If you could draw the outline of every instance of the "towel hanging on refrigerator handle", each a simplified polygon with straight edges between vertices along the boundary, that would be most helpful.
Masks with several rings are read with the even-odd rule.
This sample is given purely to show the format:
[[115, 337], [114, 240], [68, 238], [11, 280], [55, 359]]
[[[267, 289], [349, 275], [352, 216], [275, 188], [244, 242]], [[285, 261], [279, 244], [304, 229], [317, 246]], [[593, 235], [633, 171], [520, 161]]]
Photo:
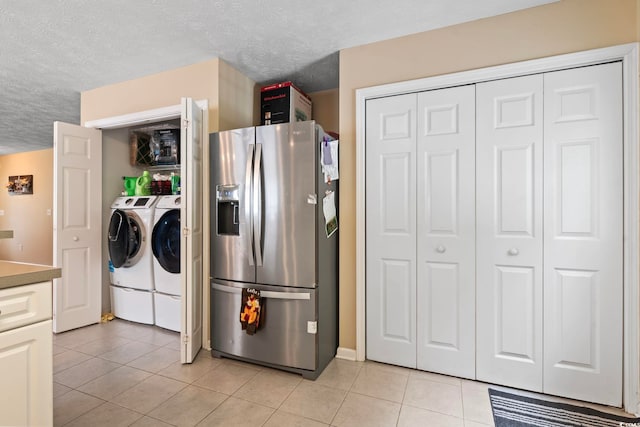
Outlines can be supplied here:
[[264, 313], [263, 300], [258, 289], [251, 288], [242, 288], [241, 301], [240, 320], [243, 330], [245, 330], [248, 335], [253, 335], [260, 327], [264, 320]]

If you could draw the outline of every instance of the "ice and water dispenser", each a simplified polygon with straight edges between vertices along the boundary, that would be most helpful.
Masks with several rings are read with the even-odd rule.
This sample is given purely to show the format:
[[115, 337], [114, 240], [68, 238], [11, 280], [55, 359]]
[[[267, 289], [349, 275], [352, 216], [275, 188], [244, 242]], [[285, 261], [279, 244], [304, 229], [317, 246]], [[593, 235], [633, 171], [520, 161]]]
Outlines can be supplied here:
[[239, 235], [239, 185], [218, 185], [216, 188], [217, 210], [217, 231], [218, 235]]

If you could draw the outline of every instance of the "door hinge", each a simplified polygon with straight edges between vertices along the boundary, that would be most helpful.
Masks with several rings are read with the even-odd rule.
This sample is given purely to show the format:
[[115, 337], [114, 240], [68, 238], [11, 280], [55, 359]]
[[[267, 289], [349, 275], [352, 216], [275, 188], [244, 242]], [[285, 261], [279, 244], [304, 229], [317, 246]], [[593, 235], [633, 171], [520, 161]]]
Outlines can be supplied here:
[[189, 123], [190, 123], [188, 119], [183, 119], [183, 125], [185, 129], [189, 127]]
[[188, 344], [190, 341], [190, 336], [186, 335], [184, 335], [183, 342], [184, 344]]
[[183, 229], [183, 236], [188, 236], [190, 233], [190, 229], [186, 227], [184, 228]]

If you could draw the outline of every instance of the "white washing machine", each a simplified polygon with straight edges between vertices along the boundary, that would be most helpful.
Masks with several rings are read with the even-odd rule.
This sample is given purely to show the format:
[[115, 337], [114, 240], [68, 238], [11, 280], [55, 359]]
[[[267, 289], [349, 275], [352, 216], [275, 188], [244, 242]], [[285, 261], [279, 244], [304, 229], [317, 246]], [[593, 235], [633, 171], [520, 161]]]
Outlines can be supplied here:
[[157, 196], [125, 196], [116, 198], [111, 207], [111, 214], [108, 231], [109, 268], [110, 274], [112, 311], [116, 317], [131, 321], [149, 324], [154, 324], [154, 309], [153, 296], [154, 284], [152, 260], [151, 235], [153, 224], [154, 206], [157, 200]]
[[160, 327], [179, 332], [181, 328], [181, 291], [180, 258], [181, 231], [180, 220], [180, 213], [181, 195], [176, 195], [159, 196], [155, 209], [153, 230], [151, 240], [153, 255], [153, 265], [155, 288], [154, 298], [155, 312], [155, 324]]

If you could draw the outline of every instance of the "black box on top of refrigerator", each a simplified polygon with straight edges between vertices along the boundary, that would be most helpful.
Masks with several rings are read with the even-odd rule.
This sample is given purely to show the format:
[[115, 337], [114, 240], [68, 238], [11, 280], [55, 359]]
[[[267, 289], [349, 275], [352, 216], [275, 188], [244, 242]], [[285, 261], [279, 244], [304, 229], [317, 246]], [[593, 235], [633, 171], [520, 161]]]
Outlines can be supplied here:
[[312, 117], [312, 101], [306, 94], [290, 82], [284, 82], [266, 86], [261, 89], [261, 125], [267, 125], [301, 121], [309, 121]]

